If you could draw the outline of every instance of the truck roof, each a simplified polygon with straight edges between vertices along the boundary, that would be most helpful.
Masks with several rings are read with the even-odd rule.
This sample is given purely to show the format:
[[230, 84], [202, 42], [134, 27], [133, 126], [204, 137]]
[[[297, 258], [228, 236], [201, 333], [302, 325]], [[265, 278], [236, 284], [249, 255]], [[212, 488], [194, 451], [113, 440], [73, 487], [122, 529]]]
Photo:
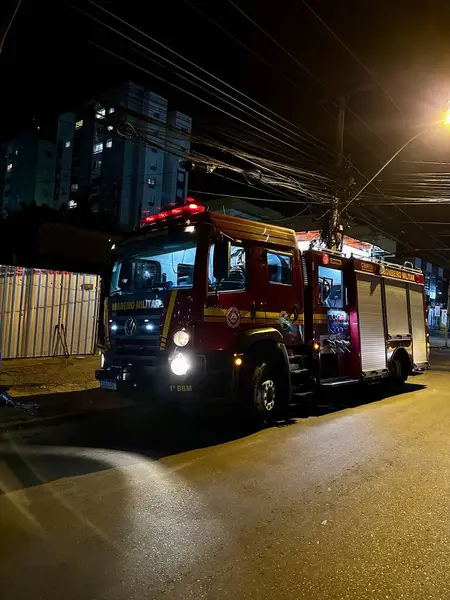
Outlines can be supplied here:
[[209, 213], [211, 221], [213, 222], [217, 229], [234, 239], [244, 239], [258, 241], [262, 241], [267, 244], [270, 243], [289, 248], [297, 248], [297, 243], [294, 230], [278, 226], [226, 215], [221, 213], [212, 212]]
[[298, 248], [295, 233], [292, 229], [232, 216], [217, 212], [208, 211], [205, 207], [195, 203], [191, 203], [182, 207], [178, 207], [155, 215], [150, 215], [141, 221], [141, 228], [139, 232], [134, 232], [129, 236], [130, 240], [148, 237], [145, 233], [172, 226], [181, 225], [188, 220], [192, 222], [208, 221], [215, 226], [217, 230], [234, 239], [241, 239], [261, 241], [267, 244], [272, 244], [289, 248]]

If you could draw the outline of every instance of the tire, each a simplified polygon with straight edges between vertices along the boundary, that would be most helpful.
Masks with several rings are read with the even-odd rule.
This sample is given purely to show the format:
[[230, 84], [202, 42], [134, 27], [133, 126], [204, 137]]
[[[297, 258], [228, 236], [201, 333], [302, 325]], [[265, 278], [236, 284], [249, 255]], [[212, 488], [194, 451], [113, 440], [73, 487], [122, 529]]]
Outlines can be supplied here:
[[392, 381], [396, 386], [400, 386], [404, 385], [408, 378], [408, 372], [404, 363], [404, 362], [397, 358], [395, 358], [392, 363]]
[[273, 425], [279, 416], [282, 402], [281, 395], [282, 390], [275, 364], [272, 368], [268, 362], [262, 361], [254, 367], [251, 383], [251, 392], [253, 413], [258, 425], [263, 426]]

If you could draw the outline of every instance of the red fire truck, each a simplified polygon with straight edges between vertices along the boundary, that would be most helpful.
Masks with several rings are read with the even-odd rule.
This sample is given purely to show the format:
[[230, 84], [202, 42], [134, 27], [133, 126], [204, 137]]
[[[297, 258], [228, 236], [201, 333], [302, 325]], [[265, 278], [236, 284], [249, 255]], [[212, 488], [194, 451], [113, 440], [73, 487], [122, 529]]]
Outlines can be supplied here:
[[110, 277], [105, 279], [105, 310], [108, 339], [102, 358], [102, 368], [95, 374], [102, 388], [136, 391], [150, 401], [156, 397], [209, 398], [232, 397], [264, 420], [273, 419], [284, 406], [324, 388], [390, 379], [401, 385], [412, 372], [427, 369], [429, 362], [422, 273], [415, 269], [379, 261], [345, 257], [339, 253], [321, 249], [299, 252], [294, 230], [211, 212], [195, 202], [146, 218], [140, 231], [129, 235], [113, 248], [113, 264]]

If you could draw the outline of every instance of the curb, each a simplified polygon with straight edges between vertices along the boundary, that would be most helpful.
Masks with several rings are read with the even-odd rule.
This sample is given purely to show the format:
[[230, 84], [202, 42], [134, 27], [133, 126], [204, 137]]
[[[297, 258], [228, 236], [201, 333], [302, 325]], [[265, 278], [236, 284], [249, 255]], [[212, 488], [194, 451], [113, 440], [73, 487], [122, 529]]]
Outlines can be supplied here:
[[56, 415], [50, 415], [46, 417], [32, 417], [23, 419], [17, 419], [0, 425], [0, 434], [4, 431], [20, 429], [28, 429], [40, 423], [49, 422], [55, 422], [73, 418], [73, 417], [87, 415], [93, 412], [102, 412], [100, 411], [93, 411], [91, 412], [78, 412], [68, 413]]
[[53, 425], [67, 422], [71, 422], [92, 416], [92, 415], [119, 409], [128, 408], [132, 406], [136, 406], [136, 404], [131, 403], [117, 407], [112, 407], [100, 409], [95, 409], [87, 411], [80, 411], [61, 414], [37, 417], [21, 420], [16, 420], [2, 424], [0, 424], [0, 438], [4, 433], [19, 431], [26, 431], [34, 428], [42, 424], [49, 424]]

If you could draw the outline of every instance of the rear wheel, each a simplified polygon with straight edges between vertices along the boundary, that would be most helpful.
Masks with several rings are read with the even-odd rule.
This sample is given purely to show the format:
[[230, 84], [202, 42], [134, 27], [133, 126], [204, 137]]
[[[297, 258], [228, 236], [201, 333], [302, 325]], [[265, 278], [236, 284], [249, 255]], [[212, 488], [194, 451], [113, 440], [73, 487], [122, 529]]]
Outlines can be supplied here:
[[404, 384], [407, 380], [408, 376], [408, 370], [407, 366], [404, 361], [399, 358], [395, 358], [392, 363], [392, 369], [391, 367], [392, 375], [392, 380], [394, 384], [400, 386]]

